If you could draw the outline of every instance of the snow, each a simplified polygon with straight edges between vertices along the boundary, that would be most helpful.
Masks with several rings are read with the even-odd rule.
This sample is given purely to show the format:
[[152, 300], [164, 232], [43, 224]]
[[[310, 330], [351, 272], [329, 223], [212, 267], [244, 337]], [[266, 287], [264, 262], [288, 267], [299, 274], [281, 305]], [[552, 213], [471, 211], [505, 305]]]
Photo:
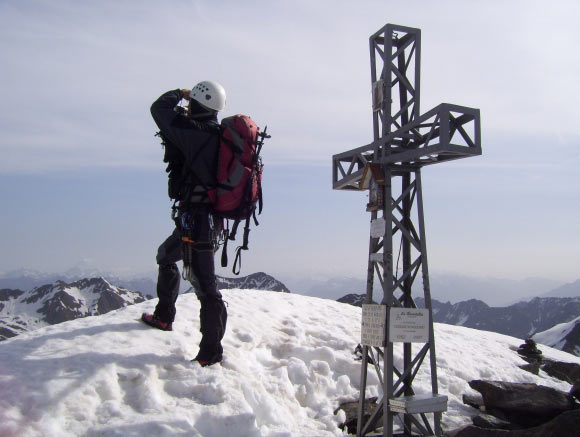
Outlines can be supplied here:
[[[199, 304], [194, 294], [179, 296], [177, 317], [172, 333], [154, 330], [136, 320], [144, 312], [153, 310], [156, 299], [94, 317], [89, 317], [38, 329], [0, 343], [0, 437], [67, 436], [123, 436], [144, 435], [167, 436], [258, 436], [279, 437], [336, 436], [343, 435], [337, 425], [344, 420], [344, 413], [333, 414], [340, 402], [358, 399], [360, 362], [354, 360], [352, 352], [359, 341], [361, 309], [347, 304], [299, 295], [255, 290], [222, 290], [229, 312], [228, 329], [224, 340], [225, 358], [224, 364], [205, 368], [189, 361], [197, 353], [199, 317]], [[443, 324], [435, 324], [439, 391], [449, 397], [448, 411], [443, 417], [444, 428], [450, 429], [468, 422], [475, 410], [462, 404], [461, 398], [464, 393], [474, 394], [467, 384], [471, 379], [495, 379], [518, 382], [533, 382], [568, 391], [571, 386], [541, 372], [538, 377], [517, 367], [525, 363], [514, 351], [523, 341], [499, 334]], [[426, 359], [413, 385], [418, 393], [430, 392], [429, 364]], [[580, 358], [543, 346], [545, 357], [579, 363]], [[376, 374], [369, 370], [367, 396], [381, 395]], [[396, 365], [402, 364], [402, 345], [394, 347]]]
[[89, 308], [88, 302], [90, 302], [90, 297], [93, 293], [93, 286], [87, 288], [82, 290], [77, 287], [72, 286], [66, 288], [66, 293], [73, 297], [78, 306], [76, 309], [79, 313], [83, 314], [87, 314], [91, 308]]
[[39, 311], [42, 307], [45, 301], [41, 299], [31, 303], [23, 303], [23, 300], [30, 296], [28, 292], [16, 298], [12, 298], [4, 302], [4, 308], [0, 308], [0, 320], [9, 320], [11, 325], [14, 324], [21, 326], [23, 330], [31, 330], [48, 325], [48, 323], [40, 319]]
[[545, 331], [535, 334], [533, 338], [536, 342], [559, 349], [563, 347], [566, 341], [565, 337], [573, 330], [577, 323], [580, 323], [580, 317], [578, 317], [569, 322], [563, 323], [558, 324], [551, 328]]

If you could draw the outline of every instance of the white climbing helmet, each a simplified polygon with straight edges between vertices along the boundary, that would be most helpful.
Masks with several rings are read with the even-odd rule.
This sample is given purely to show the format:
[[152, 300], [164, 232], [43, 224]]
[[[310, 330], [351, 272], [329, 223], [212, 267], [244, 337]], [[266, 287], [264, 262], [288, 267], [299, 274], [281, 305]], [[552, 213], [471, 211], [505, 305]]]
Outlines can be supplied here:
[[222, 85], [214, 81], [201, 81], [190, 91], [190, 97], [206, 107], [215, 111], [220, 111], [224, 109], [226, 101], [226, 92]]

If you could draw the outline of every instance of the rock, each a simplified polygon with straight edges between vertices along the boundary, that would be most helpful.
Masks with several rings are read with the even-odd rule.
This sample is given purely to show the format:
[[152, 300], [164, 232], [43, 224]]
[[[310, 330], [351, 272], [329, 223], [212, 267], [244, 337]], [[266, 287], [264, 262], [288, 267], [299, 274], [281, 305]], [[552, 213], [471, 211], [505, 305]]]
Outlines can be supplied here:
[[26, 292], [23, 291], [18, 289], [0, 289], [0, 302], [3, 301], [9, 301], [10, 299], [17, 298]]
[[[334, 412], [335, 416], [341, 408], [346, 413], [346, 421], [338, 426], [343, 430], [346, 428], [349, 434], [356, 434], [358, 421], [358, 408], [359, 402], [355, 401], [353, 402], [347, 402], [340, 405]], [[367, 421], [374, 412], [377, 407], [377, 397], [374, 397], [365, 399], [364, 405], [363, 424]], [[377, 423], [377, 427], [382, 426], [382, 422], [380, 419]]]
[[519, 349], [517, 351], [519, 354], [531, 360], [536, 361], [541, 360], [543, 355], [541, 351], [537, 347], [536, 343], [532, 338], [526, 339], [524, 344], [520, 345]]
[[572, 387], [569, 393], [569, 395], [572, 399], [576, 398], [575, 399], [580, 402], [580, 382], [576, 382]]
[[484, 407], [483, 399], [481, 395], [477, 396], [468, 395], [464, 394], [462, 398], [464, 404], [465, 404], [474, 408], [478, 409], [482, 409], [483, 405]]
[[521, 358], [528, 362], [529, 364], [519, 366], [520, 368], [538, 376], [540, 369], [544, 371], [549, 375], [568, 383], [573, 384], [580, 381], [580, 364], [552, 360], [544, 357], [541, 351], [537, 347], [535, 341], [531, 339], [527, 339], [517, 350]]
[[473, 424], [483, 428], [506, 429], [514, 429], [521, 428], [521, 426], [512, 424], [507, 416], [501, 410], [495, 409], [487, 409], [481, 395], [475, 395], [475, 396], [463, 394], [463, 403], [479, 410], [480, 410], [480, 413], [472, 418]]
[[539, 361], [532, 361], [531, 363], [519, 366], [521, 369], [529, 372], [536, 375], [539, 375], [539, 371], [541, 366], [541, 362]]
[[525, 429], [513, 430], [508, 430], [484, 428], [473, 425], [469, 425], [449, 432], [446, 434], [453, 437], [569, 437], [580, 436], [580, 410], [571, 410], [563, 413], [557, 416], [552, 420], [542, 425]]
[[574, 408], [574, 404], [567, 393], [552, 388], [529, 383], [513, 383], [498, 381], [489, 381], [475, 380], [468, 382], [470, 386], [481, 393], [487, 410], [498, 409], [505, 413], [510, 421], [523, 426], [535, 426], [550, 420], [559, 414]]
[[18, 333], [14, 328], [10, 327], [6, 327], [0, 326], [0, 339], [10, 338], [15, 336], [19, 334]]
[[499, 419], [499, 418], [493, 415], [484, 413], [481, 413], [471, 419], [474, 425], [482, 428], [501, 429], [513, 429], [513, 424], [506, 420]]
[[559, 379], [563, 381], [571, 384], [575, 384], [576, 382], [580, 382], [580, 365], [576, 363], [572, 363], [549, 360], [550, 359], [543, 359], [541, 369], [551, 376]]

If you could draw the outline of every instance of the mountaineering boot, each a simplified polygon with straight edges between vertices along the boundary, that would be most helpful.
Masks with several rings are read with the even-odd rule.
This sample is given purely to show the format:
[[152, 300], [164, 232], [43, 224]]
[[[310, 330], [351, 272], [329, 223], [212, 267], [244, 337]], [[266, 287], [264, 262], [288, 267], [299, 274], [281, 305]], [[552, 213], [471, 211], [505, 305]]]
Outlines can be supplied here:
[[221, 341], [225, 333], [227, 318], [227, 313], [225, 305], [221, 297], [202, 297], [198, 295], [201, 304], [200, 313], [200, 329], [202, 336], [199, 352], [192, 361], [197, 361], [204, 367], [223, 361], [223, 349]]
[[172, 331], [172, 323], [168, 322], [164, 322], [157, 317], [157, 316], [153, 314], [143, 313], [141, 320], [148, 325], [155, 328], [165, 331]]
[[209, 360], [209, 361], [197, 358], [197, 357], [190, 361], [195, 362], [197, 361], [200, 365], [202, 367], [206, 367], [210, 366], [214, 364], [221, 363], [224, 357], [220, 356], [213, 359], [214, 360]]

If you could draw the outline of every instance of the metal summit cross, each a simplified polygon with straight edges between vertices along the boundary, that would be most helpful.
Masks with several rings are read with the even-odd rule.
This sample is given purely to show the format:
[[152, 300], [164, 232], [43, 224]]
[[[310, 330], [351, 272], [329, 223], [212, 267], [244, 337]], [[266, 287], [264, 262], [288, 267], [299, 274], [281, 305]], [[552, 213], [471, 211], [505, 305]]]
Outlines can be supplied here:
[[[420, 115], [420, 29], [388, 24], [370, 37], [370, 47], [374, 142], [333, 156], [333, 188], [339, 190], [370, 190], [367, 208], [371, 215], [367, 284], [361, 331], [362, 359], [357, 436], [362, 437], [382, 427], [382, 436], [392, 437], [396, 416], [400, 418], [401, 435], [441, 436], [441, 415], [447, 408], [447, 397], [438, 393], [437, 371], [423, 211], [421, 172], [423, 166], [481, 154], [480, 110], [449, 104], [442, 104]], [[365, 395], [368, 364], [374, 367], [383, 390], [383, 396], [369, 416]], [[431, 388], [430, 393], [415, 394], [413, 382], [426, 356], [429, 355]], [[418, 307], [412, 295], [412, 287], [420, 269], [422, 274], [424, 306]], [[373, 304], [374, 279], [376, 275], [384, 292], [380, 304]], [[395, 267], [393, 253], [394, 247], [398, 252]], [[414, 355], [412, 343], [418, 344]]]

